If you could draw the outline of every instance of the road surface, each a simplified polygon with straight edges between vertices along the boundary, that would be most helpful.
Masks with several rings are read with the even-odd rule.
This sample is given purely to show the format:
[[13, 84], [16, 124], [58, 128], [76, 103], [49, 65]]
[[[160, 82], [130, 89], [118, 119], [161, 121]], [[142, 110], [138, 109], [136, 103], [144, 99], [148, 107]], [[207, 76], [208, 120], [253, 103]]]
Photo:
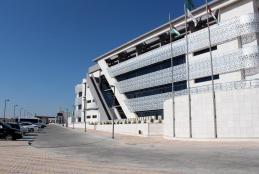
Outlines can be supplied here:
[[205, 174], [227, 173], [228, 174], [243, 174], [247, 173], [252, 174], [259, 174], [259, 140], [243, 141], [181, 141], [183, 140], [172, 141], [154, 138], [143, 138], [128, 136], [115, 136], [115, 140], [101, 134], [90, 132], [91, 133], [86, 133], [67, 128], [60, 127], [60, 126], [51, 125], [38, 135], [32, 144], [32, 146], [36, 148], [48, 150], [52, 152], [64, 155], [68, 158], [91, 161], [100, 165], [104, 164], [119, 166], [149, 169], [149, 170], [168, 173]]

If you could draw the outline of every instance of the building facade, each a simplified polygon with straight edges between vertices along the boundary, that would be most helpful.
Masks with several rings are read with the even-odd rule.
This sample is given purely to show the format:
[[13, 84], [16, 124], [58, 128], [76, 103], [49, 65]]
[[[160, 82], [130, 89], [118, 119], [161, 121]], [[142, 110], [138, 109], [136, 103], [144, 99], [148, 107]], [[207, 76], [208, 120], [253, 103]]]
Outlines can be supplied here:
[[[166, 127], [165, 134], [170, 137], [176, 137], [176, 132], [183, 137], [219, 137], [217, 115], [222, 114], [226, 117], [236, 109], [231, 107], [231, 111], [224, 107], [224, 102], [236, 104], [240, 108], [244, 103], [235, 98], [242, 93], [246, 98], [245, 109], [253, 112], [246, 122], [240, 121], [241, 128], [252, 126], [259, 127], [259, 101], [254, 99], [259, 98], [258, 90], [259, 84], [259, 50], [258, 46], [259, 16], [258, 12], [259, 2], [255, 0], [213, 0], [209, 5], [213, 14], [207, 15], [206, 6], [199, 7], [191, 12], [198, 22], [196, 26], [192, 19], [187, 19], [187, 30], [185, 23], [185, 16], [181, 16], [149, 32], [94, 59], [95, 65], [89, 68], [87, 79], [89, 90], [97, 105], [99, 114], [99, 120], [110, 120], [113, 116], [117, 119], [135, 118], [152, 116], [164, 118]], [[240, 110], [234, 114], [232, 119], [226, 120], [230, 125], [234, 123], [235, 116], [246, 117], [250, 113]], [[212, 133], [202, 135], [192, 130], [196, 127], [200, 128], [204, 124], [210, 128], [204, 128], [203, 132], [208, 131]], [[259, 129], [253, 129], [253, 133], [248, 135], [252, 137], [259, 137]], [[180, 32], [180, 36], [170, 32], [171, 26]], [[197, 118], [196, 114], [201, 116], [197, 122], [192, 122], [192, 118]], [[176, 128], [178, 124], [185, 128], [178, 130]], [[207, 103], [213, 103], [207, 108], [203, 108]], [[219, 92], [226, 92], [225, 96], [220, 96]], [[208, 30], [207, 17], [210, 25]], [[233, 137], [239, 134], [235, 133]]]
[[86, 122], [88, 123], [92, 123], [100, 121], [100, 115], [95, 100], [92, 95], [91, 93], [86, 79], [83, 79], [81, 83], [76, 85], [75, 88], [75, 92], [74, 117], [71, 121], [73, 122], [73, 120], [77, 123], [82, 123]]

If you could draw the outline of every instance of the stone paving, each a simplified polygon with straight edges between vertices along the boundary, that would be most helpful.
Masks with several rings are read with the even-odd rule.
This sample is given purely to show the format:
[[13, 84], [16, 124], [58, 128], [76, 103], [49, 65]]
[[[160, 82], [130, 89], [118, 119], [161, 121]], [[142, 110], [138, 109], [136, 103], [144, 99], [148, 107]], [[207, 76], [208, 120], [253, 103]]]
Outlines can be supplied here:
[[[83, 174], [102, 173], [106, 174], [110, 173], [117, 174], [154, 174], [158, 173], [165, 174], [225, 174], [259, 174], [259, 139], [241, 140], [233, 140], [225, 139], [219, 140], [194, 140], [181, 139], [172, 141], [164, 139], [160, 137], [140, 137], [115, 134], [115, 140], [111, 140], [111, 133], [89, 130], [85, 133], [83, 129], [62, 128], [58, 126], [50, 125], [36, 135], [27, 136], [21, 141], [0, 141], [0, 174], [57, 174]], [[27, 141], [23, 140], [34, 139], [32, 146], [29, 146]]]
[[61, 174], [80, 174], [103, 173], [110, 173], [117, 174], [115, 173], [126, 174], [137, 174], [164, 173], [166, 172], [152, 171], [150, 170], [127, 166], [114, 166], [102, 164], [94, 163], [84, 160], [73, 159], [69, 159], [62, 155], [50, 152], [45, 149], [38, 149], [28, 145], [27, 141], [0, 141], [0, 173], [3, 174], [52, 174], [56, 173]]

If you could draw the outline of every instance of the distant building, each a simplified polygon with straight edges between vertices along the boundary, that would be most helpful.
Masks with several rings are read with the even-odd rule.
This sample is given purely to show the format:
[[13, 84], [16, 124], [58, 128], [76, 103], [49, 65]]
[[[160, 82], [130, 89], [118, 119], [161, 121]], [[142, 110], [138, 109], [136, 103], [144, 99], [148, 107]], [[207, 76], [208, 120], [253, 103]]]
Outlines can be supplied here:
[[39, 115], [34, 116], [43, 122], [42, 123], [48, 124], [50, 122], [54, 120], [55, 120], [56, 117], [54, 116], [46, 116], [40, 115], [42, 116]]
[[59, 124], [66, 124], [68, 120], [67, 121], [67, 117], [65, 113], [66, 112], [60, 112], [58, 113], [57, 114], [56, 119], [56, 123]]

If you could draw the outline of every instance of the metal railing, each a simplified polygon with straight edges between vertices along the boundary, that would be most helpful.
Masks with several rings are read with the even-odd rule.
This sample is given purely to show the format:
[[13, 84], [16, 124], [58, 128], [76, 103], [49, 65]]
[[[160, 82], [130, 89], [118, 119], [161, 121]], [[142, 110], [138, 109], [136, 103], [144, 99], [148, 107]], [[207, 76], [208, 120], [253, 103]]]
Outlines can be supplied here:
[[[214, 87], [215, 89], [215, 91], [223, 91], [234, 90], [241, 89], [258, 88], [259, 86], [259, 79], [255, 79], [251, 80], [237, 81], [232, 82], [222, 83], [215, 83]], [[212, 85], [202, 85], [204, 86], [192, 87], [191, 90], [191, 94], [199, 94], [209, 92], [212, 90]], [[176, 96], [187, 95], [188, 92], [186, 88], [185, 90], [175, 92], [175, 94]]]

